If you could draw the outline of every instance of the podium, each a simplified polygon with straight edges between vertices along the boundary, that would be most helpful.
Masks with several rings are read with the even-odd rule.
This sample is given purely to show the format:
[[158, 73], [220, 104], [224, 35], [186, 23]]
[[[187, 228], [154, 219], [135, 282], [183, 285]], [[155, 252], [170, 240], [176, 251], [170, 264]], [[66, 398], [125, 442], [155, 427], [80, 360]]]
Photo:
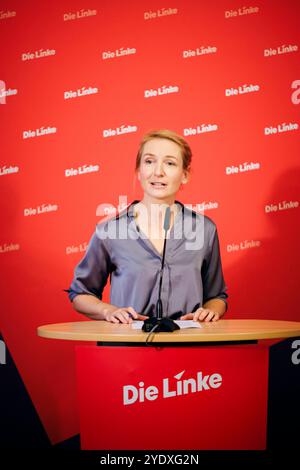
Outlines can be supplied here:
[[81, 449], [90, 450], [261, 450], [266, 449], [269, 347], [282, 339], [300, 336], [300, 322], [261, 320], [221, 320], [217, 322], [201, 323], [201, 328], [182, 329], [171, 333], [158, 333], [153, 336], [150, 344], [146, 344], [147, 333], [133, 329], [130, 324], [114, 324], [103, 321], [88, 321], [47, 325], [38, 328], [38, 336], [51, 339], [91, 342], [91, 345], [76, 345], [77, 379], [81, 445]]

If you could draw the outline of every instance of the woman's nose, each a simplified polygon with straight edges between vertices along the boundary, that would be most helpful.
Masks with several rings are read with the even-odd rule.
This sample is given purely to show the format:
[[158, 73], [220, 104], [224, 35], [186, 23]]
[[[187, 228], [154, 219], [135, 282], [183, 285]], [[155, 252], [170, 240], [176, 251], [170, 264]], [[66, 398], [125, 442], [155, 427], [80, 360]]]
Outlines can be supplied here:
[[156, 163], [154, 170], [155, 175], [160, 175], [164, 173], [163, 166], [163, 164], [158, 162], [159, 163]]

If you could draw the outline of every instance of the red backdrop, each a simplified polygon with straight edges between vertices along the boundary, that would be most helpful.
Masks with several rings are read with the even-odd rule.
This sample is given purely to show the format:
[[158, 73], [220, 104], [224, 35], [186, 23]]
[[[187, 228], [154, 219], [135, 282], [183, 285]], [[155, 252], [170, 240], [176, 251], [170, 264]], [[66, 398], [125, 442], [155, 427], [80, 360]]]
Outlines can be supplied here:
[[[134, 171], [136, 151], [141, 136], [152, 128], [170, 128], [186, 136], [193, 149], [193, 170], [191, 180], [177, 198], [198, 208], [207, 203], [206, 214], [218, 224], [224, 271], [230, 297], [227, 318], [257, 318], [299, 320], [297, 269], [299, 262], [299, 170], [300, 36], [299, 25], [300, 5], [298, 1], [257, 0], [249, 5], [236, 0], [221, 0], [217, 2], [133, 0], [129, 1], [63, 0], [59, 2], [12, 1], [2, 1], [0, 14], [1, 54], [0, 97], [1, 129], [1, 213], [0, 256], [2, 275], [0, 328], [28, 391], [52, 442], [57, 442], [79, 432], [76, 406], [74, 344], [49, 341], [37, 338], [36, 327], [42, 324], [84, 319], [74, 312], [63, 289], [69, 287], [73, 272], [101, 215], [97, 209], [101, 204], [118, 205], [120, 195], [129, 202], [142, 196]], [[103, 299], [109, 300], [109, 286]]]

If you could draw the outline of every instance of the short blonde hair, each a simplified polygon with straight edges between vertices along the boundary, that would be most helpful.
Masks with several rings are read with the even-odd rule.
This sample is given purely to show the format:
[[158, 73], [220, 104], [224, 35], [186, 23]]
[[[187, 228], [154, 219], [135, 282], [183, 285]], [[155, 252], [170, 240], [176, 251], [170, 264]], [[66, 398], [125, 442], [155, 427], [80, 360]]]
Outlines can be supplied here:
[[183, 165], [183, 170], [189, 171], [191, 166], [192, 154], [191, 149], [187, 141], [181, 136], [173, 131], [166, 129], [160, 130], [153, 130], [145, 134], [141, 140], [139, 148], [136, 159], [136, 165], [135, 170], [137, 171], [140, 166], [143, 149], [145, 143], [153, 139], [157, 138], [161, 138], [170, 140], [177, 144], [181, 148], [181, 152]]

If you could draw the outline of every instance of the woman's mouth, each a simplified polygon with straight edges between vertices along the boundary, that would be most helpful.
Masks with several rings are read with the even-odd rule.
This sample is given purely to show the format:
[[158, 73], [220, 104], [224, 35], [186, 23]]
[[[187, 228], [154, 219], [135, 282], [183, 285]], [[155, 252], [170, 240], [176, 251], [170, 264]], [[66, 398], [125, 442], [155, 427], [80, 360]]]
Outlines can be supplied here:
[[166, 183], [156, 182], [151, 182], [151, 185], [154, 187], [159, 188], [163, 188], [167, 186], [167, 184]]

